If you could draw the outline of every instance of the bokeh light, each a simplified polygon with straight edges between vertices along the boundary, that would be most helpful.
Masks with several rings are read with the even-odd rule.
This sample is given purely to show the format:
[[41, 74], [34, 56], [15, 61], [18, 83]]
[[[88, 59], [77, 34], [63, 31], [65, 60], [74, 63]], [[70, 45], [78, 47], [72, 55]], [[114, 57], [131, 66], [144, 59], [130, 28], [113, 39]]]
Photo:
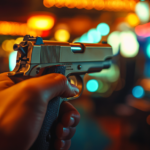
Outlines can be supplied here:
[[123, 57], [134, 57], [138, 54], [139, 50], [139, 44], [137, 40], [136, 36], [133, 32], [129, 31], [125, 31], [120, 34], [121, 46], [120, 52]]
[[148, 115], [146, 119], [147, 124], [150, 125], [150, 115]]
[[146, 23], [146, 24], [136, 26], [135, 29], [135, 33], [139, 36], [145, 37], [149, 37], [150, 35], [150, 23]]
[[54, 25], [54, 17], [49, 15], [33, 15], [35, 16], [31, 16], [27, 21], [27, 24], [29, 28], [33, 29], [42, 30], [47, 30], [51, 29]]
[[146, 53], [149, 58], [150, 58], [150, 45], [149, 43], [146, 49]]
[[90, 41], [87, 36], [87, 33], [83, 34], [79, 39], [79, 42], [84, 43], [92, 43], [94, 41]]
[[138, 2], [135, 8], [135, 11], [141, 21], [141, 22], [145, 23], [149, 21], [149, 17], [150, 15], [149, 10], [149, 6], [147, 2]]
[[135, 86], [132, 91], [133, 96], [136, 98], [142, 98], [143, 97], [145, 93], [143, 87], [141, 86]]
[[97, 27], [97, 29], [96, 27], [97, 31], [99, 31], [102, 36], [105, 36], [109, 34], [110, 30], [110, 28], [108, 24], [104, 23], [100, 23]]
[[64, 0], [44, 0], [43, 3], [44, 6], [48, 8], [51, 7], [55, 6], [59, 8], [63, 7], [65, 6], [69, 8], [73, 8], [75, 7], [79, 9], [84, 8], [88, 10], [92, 10], [90, 9], [94, 8], [98, 10], [102, 10], [103, 9], [111, 11], [113, 10], [114, 11], [125, 10], [129, 11], [133, 11], [135, 10], [135, 6], [137, 2], [137, 0], [131, 0], [133, 1], [129, 0], [130, 1], [122, 0], [107, 0], [109, 1], [103, 0], [78, 0], [74, 1], [70, 0], [65, 0], [65, 4], [64, 5]]
[[97, 91], [99, 93], [104, 93], [108, 91], [110, 87], [110, 84], [106, 83], [108, 82], [98, 80], [99, 86], [99, 87]]
[[96, 73], [93, 73], [89, 74], [90, 76], [99, 77], [103, 78], [110, 82], [116, 82], [118, 80], [120, 76], [120, 72], [118, 66], [114, 64], [112, 64], [110, 68], [106, 69], [104, 69], [100, 72]]
[[17, 44], [19, 44], [23, 41], [24, 37], [18, 37], [15, 41], [14, 43]]
[[9, 39], [11, 40], [7, 40], [3, 41], [2, 46], [3, 50], [4, 50], [8, 52], [12, 52], [13, 50], [13, 45], [15, 44], [15, 40], [13, 39]]
[[94, 79], [92, 79], [88, 81], [86, 85], [87, 90], [90, 92], [96, 92], [98, 88], [99, 84], [98, 86], [98, 81]]
[[101, 33], [95, 29], [90, 29], [87, 34], [87, 38], [89, 43], [96, 43], [100, 42], [100, 41], [102, 37], [101, 38]]
[[140, 21], [138, 17], [135, 13], [129, 13], [126, 18], [127, 23], [131, 26], [135, 27], [136, 26], [140, 23]]
[[56, 31], [54, 35], [54, 36], [57, 41], [66, 42], [69, 40], [70, 36], [70, 34], [67, 30], [63, 29], [60, 29]]
[[116, 31], [113, 32], [109, 35], [107, 40], [108, 44], [110, 44], [112, 46], [113, 54], [114, 55], [118, 54], [119, 52], [120, 38], [120, 32]]
[[49, 8], [55, 5], [55, 0], [43, 0], [43, 5], [48, 8]]
[[15, 69], [16, 63], [17, 51], [12, 51], [14, 52], [10, 53], [9, 58], [9, 70], [12, 71], [13, 71], [14, 67]]

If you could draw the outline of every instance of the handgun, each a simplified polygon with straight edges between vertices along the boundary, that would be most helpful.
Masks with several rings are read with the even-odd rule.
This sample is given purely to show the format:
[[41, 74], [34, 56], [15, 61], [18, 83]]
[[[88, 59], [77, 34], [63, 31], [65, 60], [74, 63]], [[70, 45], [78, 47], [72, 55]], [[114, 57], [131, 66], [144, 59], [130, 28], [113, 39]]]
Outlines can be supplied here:
[[9, 72], [8, 75], [9, 77], [18, 78], [20, 77], [24, 79], [28, 79], [28, 78], [40, 76], [52, 73], [60, 73], [66, 76], [69, 81], [78, 87], [79, 92], [76, 96], [67, 98], [56, 97], [50, 101], [48, 105], [46, 114], [39, 134], [36, 140], [32, 146], [31, 146], [30, 150], [46, 150], [53, 149], [53, 135], [52, 130], [54, 127], [54, 123], [57, 119], [60, 105], [62, 101], [71, 100], [81, 97], [84, 88], [83, 85], [83, 78], [86, 73], [90, 73], [99, 72], [103, 69], [109, 68], [111, 64], [111, 59], [113, 55], [111, 46], [104, 42], [96, 44], [86, 43], [77, 43], [61, 42], [46, 40], [44, 40], [40, 37], [34, 37], [29, 35], [25, 35], [23, 41], [19, 44], [14, 44], [13, 49], [17, 51], [16, 65], [13, 71]]

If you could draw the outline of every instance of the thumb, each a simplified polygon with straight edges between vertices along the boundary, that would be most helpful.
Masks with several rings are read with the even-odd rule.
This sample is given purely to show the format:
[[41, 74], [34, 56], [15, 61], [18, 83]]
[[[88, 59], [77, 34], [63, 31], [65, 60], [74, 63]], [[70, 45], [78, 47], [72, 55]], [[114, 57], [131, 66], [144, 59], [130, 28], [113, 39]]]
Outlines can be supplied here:
[[28, 85], [30, 88], [28, 89], [36, 89], [38, 93], [38, 96], [40, 92], [40, 97], [46, 102], [47, 102], [55, 97], [59, 96], [62, 97], [72, 97], [79, 93], [79, 89], [74, 85], [71, 85], [68, 80], [64, 75], [56, 73], [52, 73], [54, 74], [50, 74], [39, 77], [33, 78], [28, 80]]

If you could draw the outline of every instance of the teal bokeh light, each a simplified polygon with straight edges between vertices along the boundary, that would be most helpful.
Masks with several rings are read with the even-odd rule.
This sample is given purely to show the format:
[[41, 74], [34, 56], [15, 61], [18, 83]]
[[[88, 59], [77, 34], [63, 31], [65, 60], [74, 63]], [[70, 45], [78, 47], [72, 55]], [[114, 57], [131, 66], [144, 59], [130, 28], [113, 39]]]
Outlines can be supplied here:
[[99, 87], [98, 81], [94, 79], [92, 79], [88, 81], [86, 85], [86, 87], [89, 92], [96, 92], [98, 89], [98, 85]]
[[90, 29], [87, 34], [87, 38], [90, 44], [91, 43], [97, 43], [101, 40], [102, 36], [101, 38], [101, 33], [95, 29]]
[[97, 27], [96, 29], [98, 29], [96, 30], [100, 32], [102, 36], [104, 36], [108, 35], [110, 31], [110, 26], [109, 28], [108, 24], [104, 23], [100, 23]]
[[9, 70], [11, 71], [15, 68], [16, 64], [17, 51], [13, 51], [9, 56]]
[[133, 96], [136, 98], [142, 98], [143, 97], [145, 93], [143, 87], [141, 86], [135, 86], [132, 91]]
[[149, 43], [146, 49], [146, 53], [149, 58], [150, 58], [150, 45]]

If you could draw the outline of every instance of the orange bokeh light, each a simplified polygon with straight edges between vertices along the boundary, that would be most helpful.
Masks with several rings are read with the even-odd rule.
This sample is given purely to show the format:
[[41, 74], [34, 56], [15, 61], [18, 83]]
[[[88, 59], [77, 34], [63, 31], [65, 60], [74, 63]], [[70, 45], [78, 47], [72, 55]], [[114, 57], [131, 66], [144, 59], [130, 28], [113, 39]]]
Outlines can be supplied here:
[[64, 0], [43, 0], [43, 5], [48, 8], [54, 6], [55, 6], [59, 8], [64, 7], [64, 6], [70, 8], [75, 8], [75, 7], [79, 9], [80, 9], [84, 8], [89, 10], [94, 8], [95, 9], [100, 10], [105, 9], [111, 11], [117, 11], [121, 10], [126, 11], [133, 11], [135, 10], [135, 6], [138, 1], [136, 0], [74, 0], [76, 1], [69, 0], [65, 0], [65, 3]]
[[54, 17], [50, 15], [34, 15], [30, 17], [27, 22], [28, 27], [35, 30], [50, 30], [54, 25], [54, 21], [55, 23]]
[[131, 26], [135, 27], [136, 26], [140, 23], [140, 21], [138, 17], [135, 13], [129, 13], [126, 18], [127, 23]]
[[[20, 36], [24, 36], [28, 34], [30, 34], [35, 36], [39, 35], [37, 36], [42, 36], [43, 34], [41, 33], [44, 33], [40, 30], [34, 30], [29, 28], [26, 23], [10, 22], [4, 21], [0, 21], [0, 35], [5, 35]], [[44, 35], [46, 35], [45, 33]]]

